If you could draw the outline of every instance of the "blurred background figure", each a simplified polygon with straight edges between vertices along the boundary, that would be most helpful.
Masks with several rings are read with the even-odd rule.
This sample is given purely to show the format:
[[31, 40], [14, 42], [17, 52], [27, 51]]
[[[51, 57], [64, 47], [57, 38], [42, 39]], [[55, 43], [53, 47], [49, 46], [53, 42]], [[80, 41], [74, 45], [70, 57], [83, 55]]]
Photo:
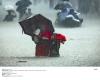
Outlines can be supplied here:
[[17, 9], [16, 10], [19, 14], [19, 19], [21, 19], [26, 12], [27, 8], [28, 7], [32, 4], [30, 0], [18, 0], [20, 1], [16, 2]]
[[55, 7], [56, 10], [62, 10], [67, 9], [68, 12], [72, 7], [72, 5], [69, 0], [63, 0], [59, 1], [59, 2]]
[[16, 13], [14, 9], [14, 6], [10, 5], [6, 5], [5, 7], [5, 11], [6, 9], [7, 14], [4, 19], [3, 21], [13, 21], [16, 16]]
[[26, 19], [32, 16], [32, 12], [30, 8], [28, 8], [25, 13], [21, 18], [20, 21], [21, 19], [21, 21]]
[[13, 21], [16, 16], [16, 14], [14, 10], [7, 10], [8, 13], [5, 17], [3, 21]]
[[[56, 23], [60, 23], [66, 25], [66, 26], [69, 26], [70, 25], [70, 26], [74, 26], [69, 24], [70, 23], [75, 25], [76, 24], [80, 26], [80, 24], [83, 22], [83, 19], [80, 18], [79, 15], [80, 13], [75, 10], [74, 10], [74, 8], [73, 8], [71, 3], [70, 0], [62, 0], [55, 7], [56, 10], [61, 10], [57, 13], [57, 18], [56, 21], [55, 21]], [[74, 23], [75, 23], [75, 24]]]
[[30, 8], [28, 8], [26, 14], [27, 18], [31, 16], [32, 14], [32, 12]]

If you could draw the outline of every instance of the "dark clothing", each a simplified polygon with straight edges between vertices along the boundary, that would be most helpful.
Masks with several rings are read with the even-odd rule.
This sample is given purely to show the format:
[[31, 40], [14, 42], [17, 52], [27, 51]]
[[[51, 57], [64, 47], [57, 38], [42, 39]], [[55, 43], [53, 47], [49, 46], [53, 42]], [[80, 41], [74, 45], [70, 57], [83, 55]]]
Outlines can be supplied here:
[[17, 16], [10, 15], [6, 15], [5, 19], [2, 21], [13, 21], [14, 17], [15, 17]]
[[60, 46], [60, 42], [56, 40], [52, 40], [50, 46], [50, 55], [48, 56], [53, 57], [59, 57], [60, 56], [59, 52]]
[[16, 3], [17, 9], [15, 10], [19, 12], [19, 16], [20, 18], [24, 15], [26, 11], [28, 6], [32, 4], [29, 0], [21, 0]]
[[12, 20], [16, 17], [16, 13], [13, 11], [9, 10], [7, 15], [5, 17], [3, 21], [14, 21]]

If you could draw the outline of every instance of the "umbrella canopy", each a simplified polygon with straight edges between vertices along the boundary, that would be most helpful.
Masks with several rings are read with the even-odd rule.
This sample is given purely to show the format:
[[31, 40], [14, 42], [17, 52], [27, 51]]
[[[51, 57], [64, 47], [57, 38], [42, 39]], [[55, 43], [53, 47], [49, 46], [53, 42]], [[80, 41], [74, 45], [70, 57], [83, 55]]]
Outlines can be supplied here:
[[66, 8], [72, 8], [72, 6], [68, 3], [58, 3], [55, 7], [56, 10], [62, 10]]
[[19, 22], [19, 23], [21, 26], [25, 34], [32, 36], [34, 35], [34, 32], [37, 31], [35, 30], [39, 28], [41, 32], [46, 31], [52, 32], [53, 34], [54, 30], [54, 29], [51, 21], [45, 17], [40, 14], [38, 14], [30, 18]]
[[5, 10], [14, 10], [14, 6], [12, 5], [7, 5], [3, 8], [5, 8]]

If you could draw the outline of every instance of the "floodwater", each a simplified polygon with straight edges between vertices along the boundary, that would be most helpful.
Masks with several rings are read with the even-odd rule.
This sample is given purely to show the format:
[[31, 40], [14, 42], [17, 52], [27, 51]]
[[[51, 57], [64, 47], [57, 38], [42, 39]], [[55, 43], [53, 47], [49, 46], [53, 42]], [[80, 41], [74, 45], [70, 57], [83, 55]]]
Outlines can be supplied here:
[[[48, 58], [50, 57], [42, 58], [38, 58], [34, 57], [35, 55], [35, 45], [33, 41], [32, 43], [31, 37], [27, 35], [23, 34], [22, 35], [22, 30], [18, 23], [19, 22], [1, 22], [0, 25], [0, 35], [1, 33], [0, 40], [0, 66], [100, 66], [100, 48], [99, 50], [100, 44], [100, 24], [100, 20], [98, 19], [92, 19], [94, 18], [88, 19], [85, 16], [84, 21], [81, 27], [70, 28], [54, 25], [55, 31], [56, 33], [60, 33], [65, 35], [67, 39], [67, 43], [66, 41], [65, 44], [61, 44], [60, 53], [61, 56], [60, 57]], [[21, 61], [23, 62], [20, 62]]]

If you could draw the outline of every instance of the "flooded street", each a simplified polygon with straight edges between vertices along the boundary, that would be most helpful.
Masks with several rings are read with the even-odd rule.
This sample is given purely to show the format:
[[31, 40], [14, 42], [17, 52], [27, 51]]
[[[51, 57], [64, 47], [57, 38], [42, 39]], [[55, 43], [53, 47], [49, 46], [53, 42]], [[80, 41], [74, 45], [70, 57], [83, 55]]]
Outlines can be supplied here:
[[[33, 41], [32, 43], [31, 37], [27, 35], [23, 34], [22, 35], [22, 30], [20, 26], [17, 21], [13, 22], [8, 22], [10, 23], [5, 22], [1, 22], [0, 25], [0, 35], [1, 33], [0, 40], [0, 66], [59, 66], [57, 67], [62, 66], [62, 67], [71, 66], [100, 66], [100, 36], [100, 20], [98, 19], [84, 17], [84, 21], [81, 27], [69, 28], [55, 25], [54, 23], [54, 19], [53, 18], [53, 23], [55, 30], [56, 33], [60, 33], [65, 35], [67, 38], [67, 42], [64, 43], [66, 44], [61, 44], [60, 53], [61, 56], [60, 57], [56, 57], [50, 58], [49, 57], [43, 58], [36, 58], [35, 55], [35, 45]], [[51, 17], [53, 17], [52, 14]]]

